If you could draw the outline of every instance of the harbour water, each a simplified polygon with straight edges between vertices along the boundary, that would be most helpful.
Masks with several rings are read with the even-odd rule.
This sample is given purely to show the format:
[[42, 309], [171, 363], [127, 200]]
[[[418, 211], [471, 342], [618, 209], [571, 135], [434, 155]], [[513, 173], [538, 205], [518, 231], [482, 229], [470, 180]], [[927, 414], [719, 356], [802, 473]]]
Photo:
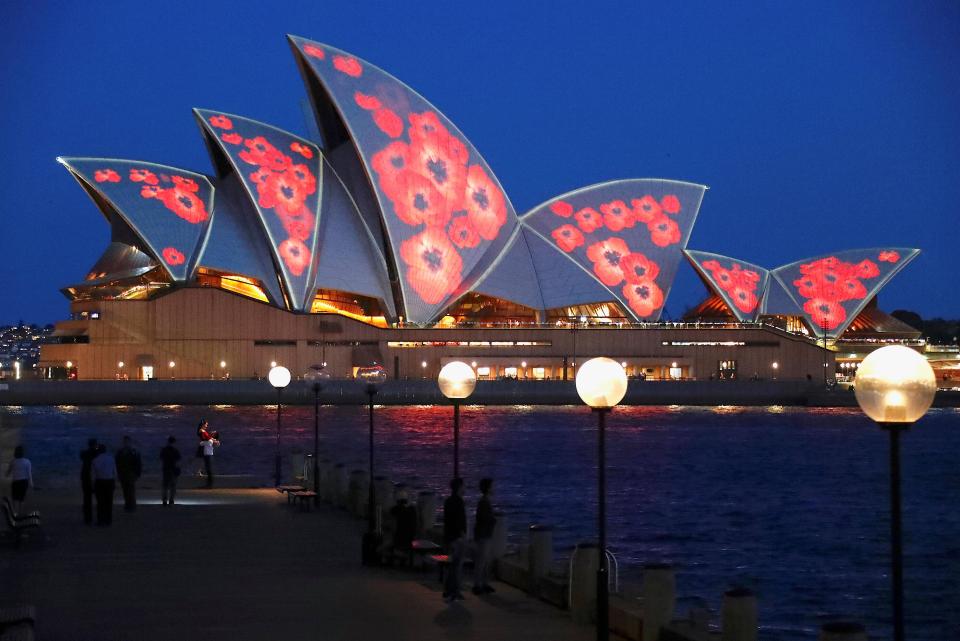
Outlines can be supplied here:
[[[622, 579], [638, 579], [643, 562], [670, 561], [677, 569], [678, 594], [687, 602], [701, 596], [717, 611], [722, 591], [734, 585], [748, 586], [759, 595], [762, 639], [814, 639], [821, 621], [843, 617], [865, 622], [871, 638], [889, 638], [889, 526], [887, 437], [855, 409], [773, 408], [626, 407], [615, 410], [608, 421], [608, 504], [610, 545], [620, 559]], [[496, 479], [496, 505], [508, 515], [513, 542], [524, 542], [529, 523], [552, 523], [558, 556], [595, 532], [595, 418], [584, 407], [466, 407], [462, 409], [461, 471], [469, 486], [468, 503], [472, 504], [478, 479], [486, 475]], [[267, 484], [271, 482], [276, 434], [276, 406], [221, 406], [79, 407], [0, 407], [0, 438], [3, 444], [24, 443], [33, 462], [38, 489], [76, 484], [79, 450], [91, 435], [115, 446], [124, 433], [133, 436], [145, 459], [147, 474], [157, 474], [156, 456], [167, 435], [174, 434], [186, 458], [193, 456], [197, 420], [205, 416], [224, 439], [215, 461], [221, 474], [249, 474]], [[960, 640], [960, 409], [934, 409], [902, 439], [907, 628], [913, 641]], [[452, 470], [452, 408], [440, 406], [377, 407], [377, 471], [417, 489], [443, 490]], [[366, 469], [366, 408], [325, 406], [320, 408], [320, 455], [348, 464], [349, 469]], [[284, 407], [281, 445], [284, 453], [313, 451], [313, 409]]]

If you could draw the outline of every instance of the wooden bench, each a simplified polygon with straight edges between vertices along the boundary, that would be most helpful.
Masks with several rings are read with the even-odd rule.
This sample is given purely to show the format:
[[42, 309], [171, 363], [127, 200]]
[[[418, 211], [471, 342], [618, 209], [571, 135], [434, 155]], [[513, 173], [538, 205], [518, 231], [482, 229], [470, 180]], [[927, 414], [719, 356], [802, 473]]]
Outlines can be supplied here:
[[306, 491], [308, 489], [301, 485], [280, 485], [275, 488], [278, 492], [282, 494], [286, 494], [287, 498], [288, 504], [294, 503], [293, 493]]
[[40, 527], [40, 517], [24, 516], [20, 518], [15, 517], [12, 510], [5, 502], [0, 505], [4, 515], [4, 521], [14, 534], [16, 545], [19, 546], [24, 532], [28, 530]]
[[299, 491], [287, 492], [288, 500], [292, 497], [294, 503], [298, 503], [302, 511], [309, 511], [318, 496], [316, 492], [304, 490]]
[[426, 557], [433, 563], [435, 563], [438, 568], [439, 581], [443, 583], [447, 569], [450, 564], [450, 557], [446, 554], [431, 554]]

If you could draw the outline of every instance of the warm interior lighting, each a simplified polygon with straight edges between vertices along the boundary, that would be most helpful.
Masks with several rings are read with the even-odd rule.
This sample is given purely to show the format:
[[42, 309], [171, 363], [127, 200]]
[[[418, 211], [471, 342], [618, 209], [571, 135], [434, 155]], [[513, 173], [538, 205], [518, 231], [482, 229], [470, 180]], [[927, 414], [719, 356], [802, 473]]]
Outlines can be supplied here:
[[521, 367], [524, 368], [528, 367], [527, 366], [527, 362], [526, 361], [522, 361], [521, 363]]
[[272, 386], [278, 389], [282, 389], [289, 385], [291, 378], [290, 370], [283, 366], [273, 366], [268, 374], [268, 380]]
[[174, 361], [170, 361], [168, 364], [169, 368], [174, 368], [176, 364], [175, 363]]
[[220, 368], [222, 369], [226, 367], [226, 362], [221, 360], [220, 363]]
[[273, 368], [277, 366], [277, 362], [275, 361], [271, 361], [270, 363], [270, 367]]
[[380, 315], [368, 315], [360, 314], [345, 308], [329, 300], [315, 298], [311, 305], [311, 313], [335, 313], [363, 323], [372, 325], [382, 328], [387, 328], [388, 324], [384, 316]]
[[422, 368], [426, 368], [427, 366], [427, 362], [423, 360], [421, 364]]
[[623, 367], [614, 360], [604, 357], [598, 357], [586, 361], [578, 370], [576, 376], [576, 386], [578, 394], [584, 403], [593, 408], [610, 408], [618, 404], [626, 394], [627, 388], [627, 377]]
[[73, 362], [68, 360], [67, 362], [66, 360], [66, 366], [68, 369], [73, 367]]
[[779, 365], [778, 362], [773, 362], [772, 364], [772, 368], [774, 369], [778, 369]]
[[932, 368], [925, 357], [910, 348], [898, 345], [891, 345], [879, 349], [871, 353], [861, 362], [856, 374], [854, 384], [856, 398], [862, 410], [873, 420], [880, 423], [913, 423], [924, 415], [932, 403], [937, 387], [936, 378]]
[[123, 368], [125, 364], [123, 361], [119, 361], [118, 364], [118, 368]]
[[476, 384], [476, 375], [472, 367], [461, 361], [452, 361], [443, 366], [438, 376], [438, 384], [441, 391], [448, 399], [463, 399], [469, 397], [474, 391]]

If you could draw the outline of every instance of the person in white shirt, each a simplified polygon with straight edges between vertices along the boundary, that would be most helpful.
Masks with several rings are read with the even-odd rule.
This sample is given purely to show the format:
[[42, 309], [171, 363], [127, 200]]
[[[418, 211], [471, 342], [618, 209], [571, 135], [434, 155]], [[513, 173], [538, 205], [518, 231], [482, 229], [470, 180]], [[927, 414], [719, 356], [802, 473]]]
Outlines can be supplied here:
[[115, 459], [101, 443], [98, 447], [98, 454], [93, 460], [91, 467], [91, 473], [97, 505], [97, 526], [109, 526], [112, 522], [112, 516], [113, 500], [117, 475]]
[[30, 460], [24, 457], [24, 450], [23, 446], [17, 446], [14, 451], [14, 458], [7, 467], [6, 475], [12, 477], [11, 490], [11, 495], [14, 513], [18, 514], [21, 508], [26, 495], [27, 488], [33, 486], [32, 471], [32, 465]]
[[206, 488], [210, 489], [213, 487], [214, 479], [213, 465], [212, 461], [214, 454], [214, 448], [220, 445], [220, 441], [212, 435], [208, 438], [200, 441], [200, 446], [202, 450], [206, 475]]

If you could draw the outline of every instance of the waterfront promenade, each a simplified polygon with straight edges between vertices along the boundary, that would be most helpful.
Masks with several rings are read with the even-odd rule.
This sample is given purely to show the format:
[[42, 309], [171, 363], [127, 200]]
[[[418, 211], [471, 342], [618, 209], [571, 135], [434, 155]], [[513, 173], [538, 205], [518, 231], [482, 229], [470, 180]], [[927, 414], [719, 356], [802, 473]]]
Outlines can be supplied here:
[[[116, 506], [112, 528], [84, 527], [73, 492], [42, 490], [30, 494], [27, 508], [42, 510], [45, 540], [26, 541], [19, 550], [5, 543], [0, 549], [0, 604], [31, 603], [38, 609], [37, 638], [48, 640], [101, 641], [192, 639], [241, 641], [246, 639], [403, 640], [459, 639], [510, 640], [519, 639], [569, 641], [593, 638], [593, 629], [572, 623], [567, 614], [499, 583], [497, 594], [477, 598], [468, 592], [466, 602], [449, 606], [443, 603], [436, 574], [386, 568], [363, 568], [359, 562], [362, 524], [338, 510], [325, 506], [309, 513], [293, 509], [272, 489], [183, 490], [174, 508], [160, 506], [156, 490], [143, 490], [139, 510], [131, 515]], [[197, 482], [186, 477], [184, 487]]]

